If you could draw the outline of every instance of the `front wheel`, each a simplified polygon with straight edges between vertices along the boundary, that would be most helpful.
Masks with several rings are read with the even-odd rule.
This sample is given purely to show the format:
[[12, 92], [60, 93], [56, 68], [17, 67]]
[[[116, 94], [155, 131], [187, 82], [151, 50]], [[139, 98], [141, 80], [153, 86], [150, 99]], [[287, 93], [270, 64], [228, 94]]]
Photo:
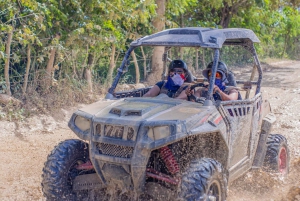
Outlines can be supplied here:
[[195, 160], [191, 162], [190, 166], [185, 173], [183, 173], [180, 192], [179, 196], [180, 200], [191, 201], [222, 201], [226, 200], [227, 184], [227, 177], [223, 167], [218, 161], [208, 158], [203, 158], [201, 159]]
[[80, 197], [84, 194], [78, 195], [72, 190], [73, 185], [73, 181], [75, 177], [81, 174], [84, 174], [84, 172], [77, 170], [75, 166], [85, 163], [89, 160], [88, 149], [88, 144], [80, 140], [72, 140], [66, 140], [58, 144], [54, 149], [49, 155], [43, 169], [42, 180], [42, 189], [43, 193], [47, 200], [71, 200], [82, 199], [78, 197]]
[[279, 134], [271, 134], [268, 136], [267, 145], [267, 149], [266, 156], [265, 156], [263, 168], [267, 171], [278, 173], [284, 175], [288, 174], [289, 168], [289, 151], [286, 138], [283, 136]]

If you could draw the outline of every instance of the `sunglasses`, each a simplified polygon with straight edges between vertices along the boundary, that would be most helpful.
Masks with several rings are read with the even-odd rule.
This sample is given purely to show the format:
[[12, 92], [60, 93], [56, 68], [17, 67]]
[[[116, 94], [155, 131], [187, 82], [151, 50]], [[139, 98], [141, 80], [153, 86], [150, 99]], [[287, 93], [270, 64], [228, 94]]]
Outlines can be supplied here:
[[[222, 78], [222, 74], [220, 72], [216, 72], [216, 78], [221, 79]], [[208, 73], [209, 78], [210, 76], [211, 78], [212, 73], [210, 70]]]
[[179, 74], [183, 74], [185, 72], [182, 70], [174, 70], [174, 72]]
[[171, 70], [171, 72], [179, 74], [184, 74], [184, 70], [180, 68], [175, 68]]

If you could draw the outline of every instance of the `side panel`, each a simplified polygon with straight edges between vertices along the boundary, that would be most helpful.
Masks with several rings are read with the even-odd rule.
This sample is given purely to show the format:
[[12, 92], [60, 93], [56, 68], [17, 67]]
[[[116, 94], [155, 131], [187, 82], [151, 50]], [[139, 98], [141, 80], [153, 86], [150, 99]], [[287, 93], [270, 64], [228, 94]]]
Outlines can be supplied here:
[[233, 101], [226, 101], [222, 102], [220, 107], [224, 106], [221, 110], [225, 110], [224, 120], [226, 117], [229, 130], [229, 154], [228, 165], [227, 167], [229, 171], [229, 181], [233, 181], [251, 168], [254, 155], [258, 141], [258, 130], [260, 119], [260, 112], [261, 94], [258, 94], [253, 98], [249, 100]]
[[259, 128], [261, 127], [262, 111], [261, 106], [262, 108], [262, 98], [260, 95], [255, 101], [253, 107], [253, 115], [252, 120], [251, 131], [250, 146], [250, 160], [253, 161], [255, 154], [258, 142], [260, 137], [259, 136], [260, 132]]
[[229, 155], [229, 169], [240, 162], [246, 157], [248, 158], [249, 156], [249, 142], [251, 131], [251, 126], [253, 110], [253, 104], [241, 104], [239, 105], [225, 105], [224, 108], [227, 113], [227, 116], [230, 122], [231, 126], [231, 135], [229, 141], [230, 146]]
[[266, 148], [267, 148], [266, 144], [267, 138], [271, 130], [272, 126], [272, 125], [276, 120], [276, 118], [274, 114], [273, 113], [269, 113], [263, 120], [262, 124], [261, 131], [259, 138], [259, 140], [256, 152], [253, 163], [253, 168], [258, 168], [262, 166], [265, 156], [266, 152]]

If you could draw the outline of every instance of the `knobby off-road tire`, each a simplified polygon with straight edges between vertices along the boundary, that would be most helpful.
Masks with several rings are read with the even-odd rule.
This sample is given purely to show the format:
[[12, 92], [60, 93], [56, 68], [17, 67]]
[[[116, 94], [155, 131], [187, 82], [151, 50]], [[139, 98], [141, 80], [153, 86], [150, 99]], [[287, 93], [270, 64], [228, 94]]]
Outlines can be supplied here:
[[48, 156], [47, 160], [44, 165], [42, 177], [42, 190], [44, 195], [47, 199], [53, 201], [60, 200], [66, 200], [70, 201], [80, 199], [76, 193], [72, 189], [72, 183], [74, 179], [80, 172], [75, 168], [76, 165], [84, 163], [89, 159], [88, 150], [88, 144], [80, 140], [73, 139], [64, 141], [58, 144], [54, 149]]
[[215, 160], [208, 158], [204, 158], [196, 160], [191, 162], [190, 166], [187, 170], [182, 176], [181, 187], [179, 195], [179, 200], [194, 201], [208, 201], [213, 200], [218, 201], [222, 201], [226, 200], [227, 192], [227, 176], [221, 164]]
[[288, 174], [289, 170], [289, 150], [287, 145], [287, 141], [285, 137], [279, 134], [271, 134], [268, 136], [267, 145], [267, 150], [266, 155], [264, 161], [263, 169], [270, 172], [277, 173], [284, 175]]

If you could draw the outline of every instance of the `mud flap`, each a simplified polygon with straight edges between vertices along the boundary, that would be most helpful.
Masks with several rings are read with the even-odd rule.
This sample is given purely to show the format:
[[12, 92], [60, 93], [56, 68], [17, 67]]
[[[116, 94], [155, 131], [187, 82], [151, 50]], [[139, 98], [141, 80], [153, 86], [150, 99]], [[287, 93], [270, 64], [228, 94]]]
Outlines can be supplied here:
[[272, 125], [276, 120], [276, 118], [274, 114], [272, 113], [268, 113], [270, 114], [266, 115], [264, 119], [263, 119], [260, 136], [256, 152], [252, 167], [253, 168], [260, 168], [263, 164], [266, 153], [267, 147], [266, 145], [267, 139], [272, 127]]
[[99, 189], [104, 188], [104, 186], [98, 175], [95, 173], [93, 174], [80, 175], [75, 178], [73, 182], [73, 191], [88, 190], [95, 189]]

